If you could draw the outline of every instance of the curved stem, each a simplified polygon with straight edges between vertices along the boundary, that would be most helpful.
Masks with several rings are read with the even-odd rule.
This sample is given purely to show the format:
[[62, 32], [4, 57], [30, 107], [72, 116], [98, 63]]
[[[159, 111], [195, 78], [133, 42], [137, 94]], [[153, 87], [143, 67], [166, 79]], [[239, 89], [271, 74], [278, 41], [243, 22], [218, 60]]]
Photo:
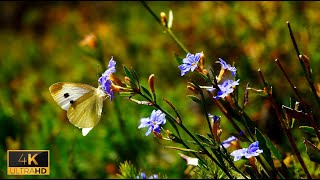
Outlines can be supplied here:
[[[170, 29], [166, 27], [164, 27], [165, 30], [170, 36], [178, 45], [186, 54], [190, 52], [185, 48], [185, 47], [178, 39], [171, 30], [172, 29]], [[163, 26], [160, 19], [159, 18], [153, 11], [146, 3], [145, 1], [141, 1], [141, 2], [143, 5], [151, 14], [159, 24], [163, 27]]]
[[187, 55], [189, 52], [185, 47], [178, 39], [174, 34], [171, 29], [166, 28], [166, 32], [168, 32], [170, 36], [179, 46]]

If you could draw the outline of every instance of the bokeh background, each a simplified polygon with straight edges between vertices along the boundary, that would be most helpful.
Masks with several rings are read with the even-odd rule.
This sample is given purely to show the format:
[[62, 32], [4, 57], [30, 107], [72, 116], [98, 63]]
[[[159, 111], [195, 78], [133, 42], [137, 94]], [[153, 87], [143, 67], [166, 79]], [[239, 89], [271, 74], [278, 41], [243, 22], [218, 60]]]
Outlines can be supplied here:
[[[83, 51], [79, 44], [87, 34], [95, 34], [102, 42], [102, 52], [105, 63], [113, 56], [117, 63], [117, 77], [123, 80], [124, 76], [123, 65], [136, 70], [142, 84], [146, 86], [150, 74], [155, 74], [155, 85], [160, 104], [172, 112], [168, 105], [160, 99], [163, 97], [171, 101], [182, 115], [183, 121], [191, 131], [206, 134], [208, 129], [205, 119], [200, 108], [185, 95], [192, 94], [186, 87], [191, 78], [201, 83], [201, 77], [194, 73], [181, 77], [174, 54], [178, 54], [182, 59], [186, 55], [169, 36], [140, 2], [104, 1], [62, 2], [28, 2], [18, 1], [16, 2], [0, 2], [0, 128], [0, 178], [115, 178], [120, 164], [127, 160], [131, 162], [140, 170], [149, 174], [157, 173], [165, 174], [170, 178], [186, 178], [184, 172], [187, 168], [185, 161], [178, 156], [178, 151], [162, 148], [166, 145], [175, 145], [156, 139], [153, 135], [145, 136], [146, 129], [138, 129], [140, 118], [148, 117], [153, 109], [151, 107], [141, 106], [116, 95], [113, 102], [105, 101], [101, 121], [87, 136], [83, 137], [80, 130], [69, 122], [64, 111], [53, 101], [48, 89], [51, 84], [59, 81], [84, 83], [97, 87], [99, 75], [104, 69], [97, 60]], [[206, 57], [206, 66], [219, 71], [220, 65], [215, 63], [220, 57], [237, 67], [240, 80], [239, 97], [242, 98], [247, 82], [251, 87], [259, 89], [263, 88], [256, 70], [260, 68], [269, 84], [273, 85], [273, 91], [280, 103], [289, 106], [291, 97], [293, 103], [296, 97], [273, 60], [278, 58], [307, 102], [311, 105], [315, 104], [292, 44], [286, 22], [290, 22], [301, 53], [309, 56], [315, 82], [319, 84], [320, 64], [320, 2], [292, 2], [270, 1], [250, 2], [172, 1], [156, 2], [147, 2], [158, 16], [162, 11], [168, 14], [169, 10], [173, 11], [173, 31], [191, 53], [203, 52]], [[15, 149], [50, 150], [51, 167], [50, 176], [7, 176], [7, 168], [6, 151]], [[263, 131], [277, 144], [282, 142], [274, 114], [269, 103], [262, 96], [252, 93], [249, 97], [249, 103], [246, 108], [247, 112]], [[222, 116], [222, 140], [235, 132], [218, 108], [208, 102], [210, 113]], [[173, 131], [171, 126], [168, 122], [164, 127]]]

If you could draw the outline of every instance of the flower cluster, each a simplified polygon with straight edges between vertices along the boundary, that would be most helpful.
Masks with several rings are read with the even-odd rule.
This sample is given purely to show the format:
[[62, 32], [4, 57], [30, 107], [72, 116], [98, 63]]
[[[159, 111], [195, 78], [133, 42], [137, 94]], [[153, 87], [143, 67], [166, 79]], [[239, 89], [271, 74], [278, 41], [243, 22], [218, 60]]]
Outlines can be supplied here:
[[[236, 82], [232, 79], [226, 79], [220, 84], [218, 84], [219, 89], [216, 96], [213, 96], [214, 99], [225, 98], [226, 96], [234, 91], [234, 86], [239, 85], [239, 83], [240, 79], [239, 78]], [[216, 61], [216, 63], [220, 63], [221, 65], [221, 70], [218, 78], [218, 81], [220, 81], [224, 75], [226, 71], [226, 70], [231, 72], [233, 77], [237, 76], [236, 75], [236, 68], [231, 66], [231, 65], [226, 63], [223, 59], [219, 58], [220, 61]], [[211, 91], [211, 92], [215, 90], [215, 88], [212, 88], [208, 90]]]
[[[178, 66], [181, 71], [181, 76], [185, 75], [187, 72], [192, 71], [192, 72], [199, 67], [198, 65], [202, 55], [203, 55], [203, 52], [199, 53], [193, 54], [188, 53], [186, 57], [186, 58], [183, 59], [183, 64], [182, 64]], [[234, 91], [234, 86], [240, 85], [239, 84], [240, 78], [236, 81], [232, 79], [226, 79], [226, 80], [222, 82], [223, 83], [216, 85], [220, 88], [219, 89], [216, 96], [213, 96], [214, 99], [225, 98], [226, 96]], [[226, 63], [223, 59], [219, 58], [219, 59], [220, 60], [215, 62], [221, 64], [221, 69], [219, 77], [219, 81], [221, 80], [226, 71], [230, 71], [231, 72], [233, 77], [235, 77], [237, 69], [229, 64]], [[210, 87], [205, 87], [211, 92], [212, 92], [216, 90], [216, 88]]]
[[248, 159], [254, 156], [258, 156], [259, 154], [263, 153], [263, 150], [259, 149], [259, 142], [257, 141], [255, 142], [253, 142], [248, 148], [244, 148], [233, 151], [233, 152], [229, 155], [234, 156], [234, 161], [236, 161], [240, 160], [243, 156], [247, 158]]
[[153, 110], [150, 117], [146, 118], [142, 118], [140, 121], [141, 123], [138, 128], [140, 128], [149, 127], [149, 128], [145, 135], [148, 136], [151, 132], [152, 131], [158, 134], [160, 134], [161, 129], [161, 125], [164, 125], [166, 123], [165, 114], [160, 110]]
[[113, 82], [112, 82], [110, 78], [112, 74], [116, 72], [116, 71], [115, 67], [116, 63], [113, 59], [113, 57], [109, 60], [108, 68], [102, 75], [98, 80], [101, 86], [101, 87], [106, 94], [110, 97], [110, 101], [112, 101], [114, 97], [114, 95], [113, 91], [111, 87]]

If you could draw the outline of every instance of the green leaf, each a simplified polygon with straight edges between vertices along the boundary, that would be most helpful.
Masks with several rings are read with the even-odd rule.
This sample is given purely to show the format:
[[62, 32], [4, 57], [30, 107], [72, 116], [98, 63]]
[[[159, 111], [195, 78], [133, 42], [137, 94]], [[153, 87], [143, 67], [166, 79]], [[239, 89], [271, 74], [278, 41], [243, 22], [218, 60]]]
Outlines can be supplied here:
[[201, 104], [201, 100], [197, 97], [193, 95], [187, 95], [188, 99], [189, 98], [195, 102], [199, 104]]
[[135, 79], [134, 79], [132, 74], [127, 67], [123, 65], [123, 66], [126, 76], [133, 82], [131, 83], [135, 83]]
[[208, 138], [200, 134], [196, 133], [195, 133], [199, 138], [200, 139], [205, 143], [206, 143], [210, 144], [211, 142], [212, 141]]
[[131, 92], [119, 92], [120, 97], [121, 96], [125, 96], [124, 97], [135, 95]]
[[273, 169], [275, 168], [274, 165], [273, 160], [271, 156], [271, 152], [267, 145], [266, 141], [264, 137], [260, 131], [256, 128], [255, 127], [256, 135], [257, 139], [259, 143], [259, 146], [263, 151], [262, 155], [264, 156], [266, 160]]
[[125, 161], [124, 163], [120, 163], [119, 169], [120, 173], [121, 174], [117, 174], [118, 178], [121, 179], [135, 179], [138, 174], [138, 172], [136, 168], [132, 165], [130, 161]]
[[304, 139], [303, 143], [305, 144], [307, 153], [311, 161], [318, 163], [320, 163], [320, 150], [313, 144], [309, 141], [305, 139]]
[[182, 148], [171, 146], [164, 146], [164, 148], [173, 149], [182, 151], [186, 152], [190, 152], [201, 153], [199, 151], [190, 149]]
[[315, 136], [316, 136], [316, 133], [313, 127], [307, 126], [299, 126], [299, 128], [306, 132], [307, 132]]
[[183, 64], [183, 59], [181, 58], [176, 54], [175, 53], [175, 58], [179, 65]]
[[212, 83], [209, 76], [205, 75], [201, 73], [199, 73], [203, 79], [204, 79], [206, 83]]
[[140, 83], [136, 72], [132, 67], [132, 69], [133, 75], [132, 73], [133, 77], [133, 79], [134, 77], [137, 83], [138, 83], [138, 87], [140, 87]]
[[150, 99], [154, 99], [153, 98], [151, 94], [150, 91], [143, 86], [141, 86], [143, 92], [148, 95]]
[[245, 170], [249, 175], [251, 178], [252, 179], [258, 179], [258, 175], [256, 174], [258, 174], [256, 170], [251, 166], [245, 165]]
[[266, 136], [264, 136], [264, 137], [266, 141], [266, 143], [268, 147], [271, 151], [273, 155], [274, 155], [277, 160], [281, 161], [283, 159], [281, 153], [279, 151], [274, 145], [270, 139]]
[[226, 166], [226, 162], [223, 158], [222, 155], [217, 151], [219, 150], [213, 149], [211, 148], [213, 153], [214, 153], [218, 160], [218, 161], [223, 168], [228, 172], [229, 170]]

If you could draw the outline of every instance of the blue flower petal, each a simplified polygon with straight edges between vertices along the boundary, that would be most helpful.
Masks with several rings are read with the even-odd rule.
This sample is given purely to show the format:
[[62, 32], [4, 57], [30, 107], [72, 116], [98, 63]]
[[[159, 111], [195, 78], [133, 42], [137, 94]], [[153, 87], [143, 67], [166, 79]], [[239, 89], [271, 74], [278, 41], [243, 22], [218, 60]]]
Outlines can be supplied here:
[[181, 71], [181, 76], [183, 76], [188, 72], [191, 70], [192, 72], [198, 67], [198, 63], [201, 57], [202, 53], [201, 51], [201, 53], [197, 53], [194, 55], [190, 53], [187, 54], [186, 58], [183, 59], [183, 64], [182, 64], [178, 66]]
[[155, 132], [159, 134], [161, 131], [161, 125], [164, 125], [166, 122], [165, 118], [165, 114], [160, 110], [153, 110], [150, 116], [150, 118], [141, 118], [139, 127], [137, 128], [149, 127], [148, 132], [147, 130], [146, 136], [148, 136], [151, 132], [151, 131]]

